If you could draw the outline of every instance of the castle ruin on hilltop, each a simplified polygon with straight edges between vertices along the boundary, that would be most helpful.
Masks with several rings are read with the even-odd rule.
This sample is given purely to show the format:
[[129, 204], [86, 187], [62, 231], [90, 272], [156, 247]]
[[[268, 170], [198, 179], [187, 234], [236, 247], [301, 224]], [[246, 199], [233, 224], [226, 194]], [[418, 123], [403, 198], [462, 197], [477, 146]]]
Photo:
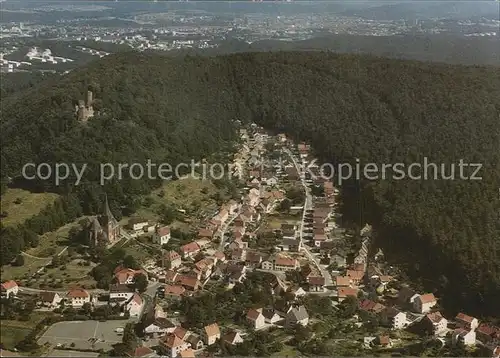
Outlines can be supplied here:
[[90, 118], [94, 116], [93, 101], [93, 95], [92, 91], [87, 91], [87, 95], [86, 102], [83, 100], [79, 100], [77, 105], [75, 105], [75, 112], [79, 121], [83, 121], [84, 122], [88, 120]]

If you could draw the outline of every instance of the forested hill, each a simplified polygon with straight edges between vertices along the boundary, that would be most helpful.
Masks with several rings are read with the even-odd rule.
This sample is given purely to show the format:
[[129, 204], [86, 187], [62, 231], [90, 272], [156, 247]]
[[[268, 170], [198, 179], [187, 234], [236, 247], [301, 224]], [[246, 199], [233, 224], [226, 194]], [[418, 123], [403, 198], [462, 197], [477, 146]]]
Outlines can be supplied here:
[[[483, 163], [480, 181], [456, 180], [385, 180], [345, 185], [346, 204], [344, 208], [346, 215], [363, 213], [362, 221], [371, 221], [378, 231], [378, 242], [392, 260], [401, 264], [409, 274], [421, 283], [437, 290], [447, 308], [488, 315], [500, 316], [500, 197], [500, 69], [496, 67], [467, 67], [393, 60], [364, 56], [299, 52], [295, 53], [251, 53], [217, 57], [172, 58], [134, 53], [112, 56], [66, 76], [56, 85], [42, 85], [6, 99], [2, 111], [1, 126], [2, 154], [6, 165], [2, 172], [15, 176], [26, 161], [129, 162], [151, 159], [171, 162], [207, 154], [218, 149], [231, 140], [233, 119], [253, 120], [268, 128], [286, 132], [299, 139], [310, 141], [321, 158], [336, 163], [360, 159], [362, 163], [421, 163], [424, 157], [435, 163]], [[76, 123], [73, 113], [74, 101], [82, 97], [88, 85], [94, 90], [102, 116], [83, 126]], [[136, 194], [148, 190], [148, 183], [120, 181], [107, 188], [117, 203], [130, 206]], [[74, 189], [84, 203], [84, 211], [96, 210], [96, 196], [102, 189], [94, 182]]]

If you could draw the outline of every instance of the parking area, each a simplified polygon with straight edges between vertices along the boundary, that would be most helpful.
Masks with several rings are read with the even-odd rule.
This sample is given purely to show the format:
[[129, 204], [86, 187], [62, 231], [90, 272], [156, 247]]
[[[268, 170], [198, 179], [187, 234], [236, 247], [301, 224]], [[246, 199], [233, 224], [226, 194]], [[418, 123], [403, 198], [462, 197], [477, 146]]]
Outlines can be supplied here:
[[47, 330], [37, 342], [42, 345], [47, 343], [53, 346], [64, 346], [69, 348], [82, 349], [91, 349], [100, 350], [98, 349], [110, 350], [114, 344], [121, 342], [122, 337], [115, 332], [115, 328], [124, 328], [127, 321], [117, 320], [103, 322], [95, 321], [76, 321], [60, 322], [50, 326]]

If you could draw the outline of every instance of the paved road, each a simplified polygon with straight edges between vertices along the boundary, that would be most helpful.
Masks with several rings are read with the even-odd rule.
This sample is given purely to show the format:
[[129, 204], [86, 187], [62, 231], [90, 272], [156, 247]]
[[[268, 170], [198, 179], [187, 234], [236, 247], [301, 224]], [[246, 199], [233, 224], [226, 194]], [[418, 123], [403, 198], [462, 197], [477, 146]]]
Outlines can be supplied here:
[[[23, 287], [19, 287], [20, 292], [30, 294], [36, 294], [42, 292], [48, 292], [61, 293], [65, 294], [69, 291], [67, 290], [48, 290], [36, 289], [27, 287]], [[107, 293], [107, 291], [102, 289], [89, 289], [86, 291], [92, 294], [98, 294]]]
[[301, 182], [304, 189], [306, 195], [303, 212], [301, 223], [300, 234], [300, 240], [302, 244], [302, 248], [311, 261], [312, 261], [325, 279], [325, 286], [329, 287], [333, 285], [333, 281], [329, 272], [322, 268], [320, 264], [319, 259], [312, 254], [307, 246], [303, 242], [303, 237], [305, 221], [305, 217], [308, 210], [312, 208], [312, 203], [313, 201], [310, 188], [309, 187], [305, 180], [305, 174], [302, 168], [302, 165], [300, 165], [294, 155], [287, 149], [284, 150], [289, 156], [291, 158], [294, 165], [300, 176]]

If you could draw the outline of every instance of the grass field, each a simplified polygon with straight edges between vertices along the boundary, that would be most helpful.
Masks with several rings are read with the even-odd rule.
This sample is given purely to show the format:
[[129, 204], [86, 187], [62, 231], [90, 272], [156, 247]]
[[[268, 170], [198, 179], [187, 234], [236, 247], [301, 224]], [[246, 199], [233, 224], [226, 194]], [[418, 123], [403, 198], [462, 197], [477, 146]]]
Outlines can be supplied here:
[[40, 236], [39, 243], [37, 247], [26, 250], [26, 253], [34, 256], [41, 257], [50, 257], [60, 252], [68, 245], [68, 239], [70, 230], [74, 227], [78, 227], [80, 221], [86, 217], [81, 217], [73, 222], [63, 226], [56, 230], [45, 234]]
[[296, 216], [281, 214], [271, 214], [273, 215], [268, 215], [266, 218], [266, 224], [261, 228], [264, 230], [273, 230], [278, 229], [282, 226], [280, 225], [286, 223], [291, 224], [299, 224], [301, 219], [301, 217], [300, 216]]
[[32, 274], [34, 274], [38, 269], [47, 264], [50, 263], [51, 259], [38, 259], [25, 256], [25, 261], [23, 266], [17, 266], [5, 265], [1, 267], [1, 276], [3, 281], [11, 279], [16, 280], [23, 278], [26, 278]]
[[87, 288], [92, 288], [96, 283], [94, 279], [90, 276], [90, 272], [94, 266], [84, 266], [83, 264], [84, 260], [76, 259], [65, 264], [65, 265], [54, 268], [47, 268], [34, 284], [35, 289], [37, 285], [44, 284], [48, 285], [48, 289], [50, 289], [50, 283], [61, 282], [62, 287], [57, 287], [57, 289], [68, 289], [77, 286], [84, 286]]
[[[185, 179], [165, 182], [162, 187], [158, 188], [149, 195], [144, 198], [144, 202], [150, 202], [138, 209], [134, 216], [154, 222], [158, 222], [160, 218], [158, 215], [158, 210], [162, 204], [168, 205], [172, 205], [178, 209], [186, 210], [185, 221], [179, 220], [175, 221], [171, 226], [180, 230], [187, 231], [199, 221], [204, 213], [213, 213], [217, 208], [216, 202], [211, 197], [219, 190], [209, 181], [205, 181], [189, 178]], [[128, 223], [129, 217], [125, 217], [120, 221], [124, 225]]]
[[32, 331], [35, 327], [41, 320], [47, 316], [47, 313], [35, 312], [30, 313], [30, 321], [24, 321], [2, 320], [0, 327], [0, 336], [2, 345], [8, 350], [13, 348]]
[[2, 197], [2, 211], [7, 213], [7, 217], [1, 218], [1, 223], [5, 226], [13, 226], [21, 223], [33, 216], [36, 215], [49, 205], [53, 203], [59, 196], [57, 194], [49, 193], [32, 193], [28, 191], [20, 189], [13, 189], [9, 188]]

